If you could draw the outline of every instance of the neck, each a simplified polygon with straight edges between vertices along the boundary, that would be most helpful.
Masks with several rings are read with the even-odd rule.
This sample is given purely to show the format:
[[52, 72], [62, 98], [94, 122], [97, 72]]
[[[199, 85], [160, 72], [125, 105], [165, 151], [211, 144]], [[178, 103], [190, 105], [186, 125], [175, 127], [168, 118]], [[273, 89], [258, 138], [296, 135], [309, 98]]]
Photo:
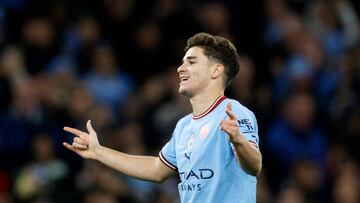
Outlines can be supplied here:
[[193, 115], [197, 116], [202, 114], [203, 113], [207, 110], [208, 110], [210, 106], [214, 103], [217, 98], [224, 95], [224, 91], [213, 91], [210, 93], [204, 93], [196, 95], [190, 98], [190, 102], [192, 106], [193, 111]]

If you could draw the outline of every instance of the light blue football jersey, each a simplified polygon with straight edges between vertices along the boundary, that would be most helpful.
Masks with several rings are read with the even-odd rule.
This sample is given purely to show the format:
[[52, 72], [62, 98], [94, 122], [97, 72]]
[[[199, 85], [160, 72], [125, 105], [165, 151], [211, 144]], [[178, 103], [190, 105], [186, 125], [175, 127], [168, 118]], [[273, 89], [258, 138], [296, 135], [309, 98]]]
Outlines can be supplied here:
[[233, 147], [225, 132], [221, 130], [220, 123], [222, 120], [227, 118], [226, 110], [226, 106], [230, 101], [232, 104], [232, 111], [238, 119], [239, 127], [243, 135], [247, 139], [258, 147], [258, 129], [256, 119], [253, 113], [237, 101], [222, 96], [218, 98], [210, 108], [200, 116], [196, 117], [190, 114], [179, 120], [174, 131], [171, 139], [162, 149], [159, 154], [160, 159], [169, 167], [178, 172], [180, 179], [178, 186], [180, 197], [182, 203], [256, 203], [256, 177], [245, 172], [241, 167], [234, 152]]

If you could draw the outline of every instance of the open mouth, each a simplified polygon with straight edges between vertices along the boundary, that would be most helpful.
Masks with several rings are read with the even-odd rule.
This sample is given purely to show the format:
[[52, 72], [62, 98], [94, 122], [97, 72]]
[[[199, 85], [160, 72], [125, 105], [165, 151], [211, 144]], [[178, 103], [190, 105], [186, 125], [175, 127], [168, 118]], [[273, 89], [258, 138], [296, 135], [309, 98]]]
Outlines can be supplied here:
[[181, 77], [180, 80], [182, 82], [189, 80], [189, 78], [187, 77]]

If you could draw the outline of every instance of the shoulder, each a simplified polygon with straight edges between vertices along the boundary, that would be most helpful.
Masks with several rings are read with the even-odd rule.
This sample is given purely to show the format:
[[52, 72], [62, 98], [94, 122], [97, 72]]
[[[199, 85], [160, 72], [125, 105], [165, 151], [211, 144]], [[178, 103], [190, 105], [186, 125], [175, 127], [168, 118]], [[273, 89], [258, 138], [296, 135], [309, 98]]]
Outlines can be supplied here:
[[253, 112], [245, 106], [240, 103], [239, 101], [232, 99], [227, 99], [227, 101], [225, 105], [227, 105], [227, 103], [231, 102], [232, 106], [232, 111], [238, 119], [238, 120], [240, 127], [245, 126], [248, 128], [255, 129], [253, 130], [257, 129], [257, 121], [255, 116]]
[[188, 123], [189, 123], [192, 117], [192, 114], [189, 114], [185, 116], [180, 119], [179, 120], [176, 125], [176, 128], [181, 128], [187, 124]]
[[237, 114], [242, 114], [240, 115], [251, 117], [255, 117], [254, 113], [249, 109], [245, 106], [243, 105], [238, 101], [234, 99], [227, 98], [224, 103], [226, 109], [226, 105], [229, 103], [233, 104], [232, 105], [232, 111]]

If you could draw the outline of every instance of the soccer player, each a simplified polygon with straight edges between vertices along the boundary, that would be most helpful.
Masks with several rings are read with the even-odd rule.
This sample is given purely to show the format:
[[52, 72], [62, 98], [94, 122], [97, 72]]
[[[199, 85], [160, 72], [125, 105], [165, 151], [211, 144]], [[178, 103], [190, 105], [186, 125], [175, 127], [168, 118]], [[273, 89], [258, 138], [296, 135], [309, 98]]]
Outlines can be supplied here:
[[84, 158], [97, 160], [127, 175], [148, 181], [161, 182], [175, 172], [178, 172], [181, 181], [178, 186], [181, 202], [186, 203], [210, 203], [214, 202], [231, 203], [237, 202], [242, 203], [256, 202], [256, 176], [260, 173], [262, 166], [262, 156], [259, 150], [258, 128], [255, 116], [252, 112], [237, 101], [224, 97], [224, 90], [239, 71], [238, 57], [235, 46], [227, 39], [205, 33], [199, 33], [188, 39], [182, 64], [177, 70], [180, 80], [179, 93], [190, 99], [193, 112], [179, 120], [170, 140], [161, 150], [158, 157], [130, 155], [110, 149], [100, 145], [96, 133], [91, 125], [91, 121], [87, 122], [87, 133], [66, 126], [64, 130], [75, 135], [72, 145], [64, 143], [65, 147], [75, 152]]

